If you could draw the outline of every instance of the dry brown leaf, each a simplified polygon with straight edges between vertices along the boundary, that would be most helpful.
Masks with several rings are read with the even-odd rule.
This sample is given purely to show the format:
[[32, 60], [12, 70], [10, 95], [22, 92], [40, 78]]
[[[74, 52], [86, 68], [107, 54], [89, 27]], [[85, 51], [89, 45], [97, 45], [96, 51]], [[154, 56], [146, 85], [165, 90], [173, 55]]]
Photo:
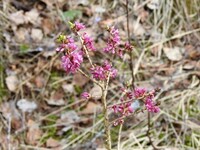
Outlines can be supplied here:
[[40, 42], [43, 38], [43, 34], [41, 29], [39, 29], [33, 28], [31, 31], [31, 38], [36, 42]]
[[45, 79], [41, 76], [37, 76], [35, 79], [35, 84], [37, 88], [42, 88], [43, 87], [45, 83]]
[[35, 25], [40, 25], [41, 23], [41, 18], [39, 16], [39, 12], [35, 9], [33, 9], [31, 10], [27, 12], [26, 12], [24, 16], [26, 24], [27, 23], [29, 23], [29, 22]]
[[106, 19], [108, 20], [104, 20], [99, 22], [102, 29], [103, 27], [104, 29], [109, 26], [113, 26], [112, 25], [115, 20], [111, 19]]
[[183, 66], [183, 69], [188, 70], [194, 69], [197, 63], [196, 61], [190, 61], [186, 62]]
[[100, 87], [97, 85], [95, 85], [91, 90], [90, 92], [89, 92], [92, 98], [96, 99], [100, 99], [102, 95], [102, 91]]
[[44, 18], [42, 21], [42, 27], [45, 35], [52, 33], [54, 29], [54, 25], [52, 21], [48, 18]]
[[140, 21], [133, 21], [133, 32], [135, 36], [143, 36], [145, 33], [146, 32], [143, 26], [141, 26], [143, 25], [138, 22]]
[[64, 96], [62, 91], [55, 91], [57, 92], [53, 92], [51, 95], [50, 99], [46, 100], [46, 101], [48, 105], [59, 106], [65, 105], [66, 103], [63, 98]]
[[73, 79], [73, 84], [81, 87], [85, 85], [89, 80], [89, 79], [82, 75], [82, 74], [78, 72], [74, 74]]
[[50, 148], [54, 148], [60, 146], [60, 145], [59, 141], [56, 140], [52, 138], [49, 138], [46, 142], [46, 146]]
[[193, 46], [191, 45], [187, 45], [185, 46], [186, 52], [186, 54], [190, 57], [188, 58], [195, 59], [200, 59], [200, 50], [199, 50]]
[[24, 24], [25, 22], [24, 12], [21, 10], [19, 11], [18, 11], [14, 13], [13, 13], [9, 16], [10, 20], [16, 24], [17, 25]]
[[42, 131], [39, 129], [39, 125], [34, 121], [30, 119], [29, 121], [28, 119], [28, 125], [27, 123], [28, 127], [28, 131], [26, 136], [27, 138], [27, 142], [32, 145], [36, 145], [39, 141], [39, 139], [40, 139], [42, 135]]
[[98, 112], [101, 108], [101, 106], [93, 102], [88, 102], [88, 103], [86, 107], [86, 108], [81, 111], [81, 114], [93, 114], [94, 112]]
[[21, 42], [28, 41], [29, 37], [30, 37], [29, 33], [27, 29], [20, 27], [22, 28], [17, 29], [14, 33], [15, 35], [16, 41]]
[[61, 120], [59, 120], [60, 123], [63, 122], [61, 123], [65, 122], [69, 124], [69, 123], [73, 123], [79, 121], [80, 119], [80, 118], [76, 112], [72, 110], [70, 111], [68, 111], [61, 114]]
[[7, 77], [6, 78], [6, 84], [8, 88], [11, 92], [15, 92], [19, 83], [19, 81], [16, 75], [12, 75]]
[[165, 54], [169, 60], [173, 61], [177, 61], [181, 60], [183, 56], [182, 55], [181, 50], [182, 52], [181, 48], [177, 47], [171, 48], [166, 47], [164, 48], [163, 49]]
[[67, 93], [70, 92], [68, 93], [73, 93], [74, 91], [74, 85], [72, 84], [62, 84], [62, 85], [63, 90]]

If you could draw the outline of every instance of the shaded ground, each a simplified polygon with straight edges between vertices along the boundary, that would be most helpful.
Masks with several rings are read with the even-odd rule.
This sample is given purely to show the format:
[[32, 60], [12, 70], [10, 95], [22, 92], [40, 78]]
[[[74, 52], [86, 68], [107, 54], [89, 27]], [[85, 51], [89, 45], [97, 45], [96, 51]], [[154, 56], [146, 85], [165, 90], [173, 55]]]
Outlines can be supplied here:
[[[25, 0], [5, 0], [0, 2], [0, 98], [0, 115], [1, 119], [0, 128], [0, 149], [18, 148], [25, 149], [38, 149], [43, 148], [56, 149], [94, 149], [103, 147], [103, 133], [102, 116], [97, 110], [102, 107], [100, 100], [87, 102], [80, 99], [80, 92], [87, 90], [98, 96], [99, 90], [89, 81], [77, 72], [74, 76], [66, 75], [60, 65], [60, 57], [55, 51], [56, 45], [56, 39], [61, 32], [69, 35], [73, 35], [68, 26], [67, 22], [77, 20], [84, 23], [87, 27], [86, 32], [93, 37], [98, 52], [93, 55], [94, 62], [102, 62], [110, 57], [101, 52], [106, 43], [105, 38], [107, 33], [104, 27], [114, 25], [119, 29], [123, 43], [127, 41], [126, 16], [125, 1], [95, 1], [79, 0], [75, 1]], [[156, 99], [160, 102], [161, 113], [152, 116], [151, 121], [152, 128], [150, 132], [155, 146], [162, 149], [197, 149], [200, 145], [200, 116], [200, 37], [200, 1], [196, 0], [191, 1], [185, 0], [164, 0], [160, 2], [141, 1], [137, 0], [129, 4], [130, 13], [129, 17], [130, 21], [131, 43], [136, 48], [133, 52], [134, 58], [134, 69], [136, 85], [149, 88], [160, 87], [161, 91]], [[146, 133], [147, 129], [147, 113], [141, 113], [126, 120], [121, 133], [121, 149], [151, 149]], [[130, 60], [127, 53], [122, 62], [117, 58], [113, 60], [119, 71], [119, 78], [113, 81], [108, 95], [110, 104], [117, 102], [120, 96], [119, 90], [123, 83], [128, 82], [131, 77], [128, 64]], [[117, 145], [119, 127], [112, 127], [113, 146]], [[82, 67], [87, 70], [87, 65]], [[25, 113], [21, 111], [30, 111]]]

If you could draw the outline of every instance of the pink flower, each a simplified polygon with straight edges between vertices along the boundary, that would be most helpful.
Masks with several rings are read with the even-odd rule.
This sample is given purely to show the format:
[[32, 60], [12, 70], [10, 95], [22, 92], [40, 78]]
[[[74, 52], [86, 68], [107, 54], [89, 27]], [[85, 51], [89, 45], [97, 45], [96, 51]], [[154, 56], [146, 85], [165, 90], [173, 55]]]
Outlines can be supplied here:
[[71, 37], [65, 37], [67, 38], [63, 41], [65, 42], [61, 44], [60, 45], [57, 49], [56, 47], [56, 51], [61, 52], [65, 51], [66, 50], [70, 51], [69, 52], [73, 51], [77, 49], [77, 45], [75, 43], [73, 38]]
[[85, 25], [83, 25], [83, 24], [76, 21], [74, 24], [76, 25], [74, 27], [76, 31], [81, 31], [79, 30], [85, 29]]
[[133, 97], [133, 93], [129, 91], [126, 93], [126, 96], [130, 99], [134, 98]]
[[115, 78], [117, 75], [117, 69], [114, 69], [112, 68], [110, 77], [113, 78]]
[[103, 68], [99, 66], [98, 66], [91, 68], [91, 72], [93, 76], [93, 78], [97, 79], [98, 80], [105, 80], [106, 79], [105, 72]]
[[83, 38], [82, 36], [85, 46], [90, 50], [95, 51], [96, 49], [95, 50], [93, 39], [92, 41], [91, 37], [88, 36], [87, 33], [83, 33]]
[[[103, 49], [105, 53], [106, 52], [113, 53], [113, 54], [117, 53], [117, 48], [120, 43], [120, 38], [118, 29], [116, 29], [113, 27], [111, 27], [109, 33], [110, 31], [110, 37], [108, 39], [106, 47]], [[120, 52], [119, 54], [121, 55]]]
[[103, 69], [108, 72], [110, 72], [110, 76], [111, 78], [115, 78], [117, 75], [117, 70], [113, 68], [112, 67], [111, 63], [110, 63], [106, 60], [103, 65]]
[[66, 55], [62, 56], [62, 61], [61, 59], [62, 63], [62, 66], [67, 73], [74, 73], [78, 70], [76, 69], [79, 69], [81, 64], [83, 61], [83, 59], [82, 52], [74, 52], [76, 51], [73, 52], [68, 55]]
[[124, 46], [126, 50], [132, 50], [132, 47], [131, 46], [127, 41]]
[[90, 94], [88, 92], [84, 92], [81, 94], [81, 98], [84, 99], [89, 99], [90, 98]]
[[144, 88], [135, 88], [134, 90], [134, 94], [135, 98], [137, 98], [141, 97], [146, 93], [146, 89]]
[[115, 114], [116, 113], [118, 112], [118, 107], [115, 105], [113, 106], [112, 107], [112, 108]]
[[57, 49], [56, 47], [56, 51], [59, 52], [63, 52], [65, 49], [66, 45], [65, 44], [61, 44]]
[[159, 107], [155, 105], [152, 99], [148, 97], [147, 98], [145, 102], [146, 109], [150, 112], [152, 112], [156, 113], [160, 111]]
[[93, 78], [97, 79], [98, 80], [105, 80], [107, 77], [110, 71], [110, 76], [111, 78], [115, 78], [117, 74], [117, 70], [111, 67], [113, 66], [107, 61], [106, 60], [102, 67], [100, 66], [98, 66], [91, 68], [91, 72], [93, 76]]
[[111, 63], [110, 63], [106, 60], [103, 65], [103, 69], [106, 71], [110, 71], [112, 67]]

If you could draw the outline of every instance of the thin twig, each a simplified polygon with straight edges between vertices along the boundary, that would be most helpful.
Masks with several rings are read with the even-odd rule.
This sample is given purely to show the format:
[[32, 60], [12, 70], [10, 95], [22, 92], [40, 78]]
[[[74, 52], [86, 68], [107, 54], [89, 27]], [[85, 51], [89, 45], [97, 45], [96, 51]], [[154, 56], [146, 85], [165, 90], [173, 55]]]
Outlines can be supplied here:
[[111, 140], [111, 135], [110, 130], [109, 119], [107, 106], [107, 102], [106, 98], [108, 90], [108, 86], [110, 78], [110, 71], [109, 73], [106, 81], [106, 85], [101, 88], [102, 90], [102, 95], [101, 99], [103, 104], [103, 108], [104, 120], [105, 133], [106, 139], [106, 146], [107, 150], [111, 150], [111, 145], [112, 147]]
[[144, 111], [144, 109], [139, 109], [141, 110], [136, 110], [135, 112], [125, 116], [124, 115], [110, 122], [109, 126], [110, 124], [110, 126], [114, 124], [116, 121], [121, 120], [130, 116], [132, 116], [139, 113]]
[[[131, 102], [135, 100], [136, 100], [136, 99], [132, 99], [130, 100], [121, 102], [108, 106], [108, 109], [113, 107], [114, 106], [115, 106], [127, 103]], [[144, 97], [145, 96], [138, 98], [137, 99], [138, 100], [142, 100]]]
[[81, 42], [84, 52], [85, 52], [88, 59], [92, 67], [94, 67], [94, 66], [90, 57], [88, 53], [88, 50], [84, 43], [84, 42], [80, 34], [79, 33], [78, 31], [77, 34]]
[[[129, 53], [130, 57], [130, 61], [129, 66], [131, 71], [132, 81], [132, 88], [135, 89], [134, 81], [135, 82], [134, 76], [133, 63], [133, 59], [132, 52], [130, 49]], [[129, 45], [130, 43], [130, 35], [129, 20], [129, 11], [128, 4], [129, 6], [128, 0], [126, 0], [126, 12], [127, 16], [126, 14], [127, 22], [127, 28], [128, 40]]]
[[117, 150], [121, 150], [121, 144], [120, 146], [121, 140], [121, 135], [123, 124], [120, 124], [118, 135], [118, 143], [117, 147], [118, 145]]
[[85, 73], [80, 69], [77, 70], [83, 75], [89, 79], [94, 83], [95, 83], [102, 88], [103, 86], [97, 81]]
[[148, 112], [148, 125], [147, 136], [149, 139], [150, 144], [153, 148], [154, 150], [158, 150], [153, 143], [153, 142], [150, 135], [150, 127], [151, 129], [150, 124], [150, 112]]

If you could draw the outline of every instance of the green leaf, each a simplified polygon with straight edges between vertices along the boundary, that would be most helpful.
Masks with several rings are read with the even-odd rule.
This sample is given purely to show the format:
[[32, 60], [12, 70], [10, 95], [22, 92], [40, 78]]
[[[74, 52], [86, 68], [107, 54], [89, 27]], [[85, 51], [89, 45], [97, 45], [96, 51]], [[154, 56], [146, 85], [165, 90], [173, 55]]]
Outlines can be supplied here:
[[82, 12], [79, 10], [71, 10], [63, 12], [63, 16], [64, 18], [62, 19], [66, 20], [66, 19], [70, 21], [75, 19], [77, 17], [82, 16]]
[[23, 45], [20, 45], [20, 52], [23, 53], [27, 52], [29, 48], [29, 45], [25, 44], [21, 44]]

